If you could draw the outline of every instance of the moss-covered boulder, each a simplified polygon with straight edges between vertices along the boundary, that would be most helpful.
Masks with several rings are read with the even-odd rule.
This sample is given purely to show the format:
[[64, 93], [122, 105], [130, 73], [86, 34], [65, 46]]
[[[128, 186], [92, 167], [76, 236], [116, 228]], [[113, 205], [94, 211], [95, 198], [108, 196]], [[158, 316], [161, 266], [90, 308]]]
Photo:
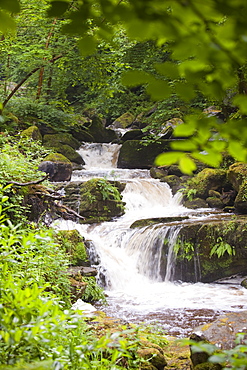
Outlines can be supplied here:
[[130, 127], [133, 122], [135, 118], [133, 114], [129, 112], [126, 112], [119, 117], [112, 123], [112, 127], [117, 128], [125, 128]]
[[130, 168], [150, 169], [154, 164], [155, 159], [157, 155], [163, 152], [171, 150], [169, 146], [170, 140], [162, 140], [156, 143], [145, 142], [138, 140], [129, 140], [124, 142], [120, 150], [117, 167], [120, 168]]
[[59, 244], [64, 251], [68, 254], [70, 263], [73, 266], [86, 266], [86, 267], [90, 266], [89, 258], [88, 253], [86, 246], [84, 237], [82, 237], [78, 230], [59, 230], [55, 235], [55, 239]]
[[93, 142], [102, 143], [109, 143], [113, 141], [118, 140], [118, 137], [115, 131], [109, 128], [105, 128], [105, 127], [102, 121], [98, 116], [94, 116], [91, 121], [91, 122], [88, 126], [88, 134], [93, 137]]
[[53, 149], [54, 151], [63, 155], [71, 161], [71, 162], [82, 165], [84, 162], [80, 155], [75, 151], [80, 147], [80, 142], [75, 139], [71, 134], [67, 133], [60, 133], [58, 134], [44, 135], [43, 140], [43, 144], [45, 147]]
[[80, 189], [80, 199], [79, 212], [81, 216], [85, 217], [85, 222], [92, 223], [105, 221], [110, 220], [114, 217], [124, 215], [124, 202], [122, 201], [122, 197], [117, 187], [113, 183], [108, 181], [104, 179], [96, 178], [81, 184]]
[[25, 130], [21, 132], [21, 136], [29, 138], [36, 141], [42, 141], [42, 136], [40, 131], [38, 127], [36, 126], [31, 126]]
[[221, 193], [224, 188], [229, 185], [227, 177], [227, 171], [222, 169], [219, 169], [205, 168], [194, 177], [187, 183], [188, 185], [188, 189], [193, 189], [194, 191], [194, 196], [199, 198], [206, 199], [209, 195], [209, 190], [213, 190], [217, 191]]
[[40, 164], [38, 169], [43, 172], [44, 172], [50, 175], [49, 176], [50, 181], [57, 182], [64, 181], [68, 181], [71, 179], [72, 171], [72, 165], [69, 159], [59, 153], [52, 153], [45, 157], [44, 159]]
[[79, 149], [80, 145], [81, 145], [80, 142], [73, 137], [72, 134], [68, 133], [59, 133], [55, 134], [48, 134], [44, 135], [43, 140], [43, 145], [49, 147], [57, 146], [60, 144], [64, 144], [68, 145], [74, 149]]
[[121, 141], [122, 142], [124, 142], [130, 140], [140, 140], [145, 135], [141, 129], [133, 129], [128, 131], [122, 136]]
[[210, 282], [237, 274], [247, 275], [247, 252], [246, 241], [247, 235], [246, 222], [246, 218], [242, 216], [231, 218], [231, 216], [225, 216], [225, 220], [222, 220], [222, 215], [219, 215], [218, 220], [207, 222], [201, 222], [190, 224], [185, 224], [180, 231], [176, 245], [176, 250], [177, 256], [174, 269], [175, 269], [174, 279], [177, 280], [196, 282], [194, 281]]
[[234, 204], [235, 210], [239, 213], [243, 214], [247, 214], [247, 180], [244, 180], [241, 184], [239, 188], [239, 190], [235, 199]]
[[239, 162], [233, 164], [229, 167], [228, 174], [228, 178], [232, 185], [234, 189], [238, 192], [242, 183], [246, 180], [247, 180], [247, 163]]

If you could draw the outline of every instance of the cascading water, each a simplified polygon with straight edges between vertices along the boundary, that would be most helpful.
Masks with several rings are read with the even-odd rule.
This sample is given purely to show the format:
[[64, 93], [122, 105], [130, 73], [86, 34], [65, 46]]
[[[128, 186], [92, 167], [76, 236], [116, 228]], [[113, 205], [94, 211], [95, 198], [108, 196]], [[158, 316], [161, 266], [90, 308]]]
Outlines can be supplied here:
[[[123, 195], [123, 200], [126, 204], [126, 210], [123, 216], [113, 221], [92, 225], [81, 225], [68, 221], [61, 221], [58, 227], [63, 228], [77, 228], [86, 239], [91, 240], [98, 254], [102, 271], [104, 271], [104, 277], [108, 299], [108, 306], [100, 308], [109, 315], [135, 322], [158, 323], [171, 334], [182, 336], [187, 335], [192, 328], [200, 324], [214, 319], [220, 312], [247, 309], [246, 299], [247, 290], [232, 285], [173, 282], [173, 262], [175, 257], [173, 247], [181, 226], [181, 222], [173, 222], [169, 225], [157, 224], [140, 228], [129, 228], [134, 221], [147, 218], [188, 215], [193, 212], [181, 206], [179, 200], [179, 194], [173, 197], [170, 188], [165, 184], [151, 178], [148, 170], [125, 170], [116, 168], [119, 146], [108, 144], [86, 144], [79, 150], [86, 164], [84, 170], [74, 172], [72, 181], [79, 180], [83, 181], [93, 177], [104, 177], [124, 181], [126, 185]], [[168, 240], [168, 253], [164, 253], [164, 240]]]

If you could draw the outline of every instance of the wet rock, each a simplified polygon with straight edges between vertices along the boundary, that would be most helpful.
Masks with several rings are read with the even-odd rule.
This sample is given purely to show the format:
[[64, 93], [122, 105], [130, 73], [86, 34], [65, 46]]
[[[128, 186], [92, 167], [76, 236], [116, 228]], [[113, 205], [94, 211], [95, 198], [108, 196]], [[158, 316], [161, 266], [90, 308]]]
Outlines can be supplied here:
[[196, 198], [192, 200], [187, 200], [183, 202], [184, 206], [191, 209], [204, 208], [208, 208], [208, 202], [207, 204], [206, 200], [200, 198]]
[[145, 135], [142, 131], [141, 129], [133, 129], [128, 131], [122, 136], [121, 141], [122, 142], [124, 142], [128, 140], [139, 140]]
[[172, 191], [173, 195], [177, 193], [179, 190], [183, 188], [183, 185], [184, 183], [182, 178], [175, 175], [169, 175], [161, 178], [160, 181], [163, 182], [167, 183], [170, 187]]
[[155, 159], [157, 155], [163, 152], [170, 150], [169, 144], [169, 140], [163, 140], [158, 143], [147, 143], [149, 142], [144, 143], [139, 140], [129, 140], [124, 142], [120, 150], [117, 167], [120, 168], [128, 168], [132, 169], [136, 168], [143, 169], [150, 169], [154, 164]]
[[135, 117], [134, 116], [132, 113], [128, 112], [125, 113], [119, 117], [113, 122], [111, 126], [115, 129], [118, 128], [125, 128], [130, 127], [133, 122]]
[[53, 153], [44, 158], [44, 161], [39, 165], [38, 170], [46, 173], [50, 175], [49, 176], [50, 181], [57, 182], [64, 181], [68, 181], [71, 179], [72, 171], [72, 165], [69, 159], [68, 159], [61, 154], [59, 153]]
[[151, 177], [156, 179], [160, 179], [166, 176], [168, 173], [167, 169], [162, 167], [152, 167], [150, 170], [150, 175]]
[[238, 192], [242, 183], [246, 180], [247, 174], [247, 163], [240, 162], [236, 162], [230, 166], [227, 174], [229, 180], [233, 186], [234, 189]]
[[247, 182], [246, 180], [242, 182], [239, 188], [239, 190], [234, 202], [234, 206], [236, 211], [239, 213], [243, 214], [247, 214]]
[[97, 115], [93, 116], [90, 124], [88, 127], [88, 134], [90, 134], [93, 138], [93, 142], [100, 143], [109, 143], [113, 141], [118, 140], [118, 137], [115, 131], [109, 128], [105, 128], [103, 123], [101, 119], [97, 116], [95, 116]]
[[218, 346], [218, 348], [226, 350], [234, 348], [236, 345], [235, 341], [237, 333], [246, 333], [247, 329], [247, 311], [243, 311], [241, 312], [231, 312], [225, 315], [221, 316], [211, 323], [206, 324], [198, 327], [192, 331], [203, 341], [207, 340], [206, 341]]
[[217, 197], [209, 197], [207, 198], [206, 199], [207, 204], [208, 202], [209, 207], [214, 208], [220, 209], [224, 208], [224, 205], [222, 201]]
[[164, 356], [162, 349], [158, 346], [156, 346], [152, 343], [150, 344], [144, 348], [140, 348], [137, 352], [138, 356], [148, 361], [151, 366], [152, 367], [147, 367], [148, 364], [145, 364], [143, 368], [141, 364], [141, 369], [143, 370], [147, 369], [164, 370], [164, 368], [167, 364], [167, 362]]
[[247, 279], [245, 279], [241, 282], [241, 286], [243, 286], [246, 290], [247, 288]]
[[135, 221], [130, 227], [131, 228], [143, 227], [159, 223], [168, 223], [182, 221], [187, 219], [190, 217], [184, 216], [180, 216], [182, 217], [176, 216], [178, 217], [171, 217], [157, 218], [143, 219]]

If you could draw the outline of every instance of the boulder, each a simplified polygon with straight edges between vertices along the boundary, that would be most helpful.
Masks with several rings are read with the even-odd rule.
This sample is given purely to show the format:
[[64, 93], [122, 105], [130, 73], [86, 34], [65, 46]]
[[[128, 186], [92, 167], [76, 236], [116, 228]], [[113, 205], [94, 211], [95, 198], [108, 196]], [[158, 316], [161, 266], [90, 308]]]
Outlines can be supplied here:
[[166, 168], [164, 167], [152, 167], [150, 170], [150, 175], [151, 177], [156, 179], [160, 179], [166, 176], [168, 172]]
[[130, 127], [133, 122], [135, 118], [133, 114], [129, 112], [127, 112], [125, 113], [119, 117], [113, 122], [111, 126], [115, 129], [118, 128], [125, 128]]
[[67, 158], [72, 162], [81, 165], [85, 164], [82, 158], [76, 151], [80, 146], [80, 142], [75, 139], [71, 134], [67, 133], [60, 133], [58, 134], [44, 135], [43, 140], [43, 145], [48, 148], [51, 148], [56, 152], [61, 154]]
[[157, 143], [149, 142], [145, 142], [138, 140], [129, 140], [124, 142], [120, 150], [117, 167], [120, 168], [131, 168], [150, 169], [154, 164], [155, 159], [157, 155], [170, 150], [169, 143], [171, 142], [168, 140], [161, 140]]
[[22, 130], [21, 136], [30, 138], [31, 139], [37, 141], [42, 141], [42, 136], [40, 131], [38, 127], [36, 126], [30, 126], [30, 127], [23, 131]]
[[183, 188], [183, 186], [182, 184], [184, 183], [181, 177], [179, 177], [175, 175], [169, 175], [161, 178], [160, 181], [163, 182], [167, 183], [170, 187], [172, 191], [173, 195], [177, 193], [179, 190]]
[[121, 141], [122, 142], [124, 142], [128, 140], [140, 140], [145, 134], [143, 133], [141, 129], [133, 129], [128, 131], [122, 136]]
[[201, 341], [209, 342], [215, 345], [219, 348], [225, 350], [233, 349], [236, 345], [235, 341], [236, 339], [236, 334], [241, 333], [246, 333], [247, 329], [247, 311], [243, 311], [241, 312], [230, 312], [224, 315], [220, 316], [214, 321], [198, 327], [193, 330], [194, 334], [199, 337]]
[[115, 131], [109, 128], [105, 128], [102, 121], [98, 116], [94, 116], [91, 121], [90, 125], [88, 127], [88, 134], [93, 137], [93, 142], [102, 143], [109, 143], [113, 141], [118, 140], [118, 137]]
[[58, 133], [56, 134], [48, 134], [44, 135], [43, 140], [43, 145], [47, 147], [50, 147], [59, 146], [59, 144], [63, 144], [68, 145], [74, 149], [79, 149], [80, 145], [81, 145], [80, 142], [73, 137], [72, 134], [68, 133]]
[[247, 163], [240, 162], [236, 162], [230, 166], [227, 174], [228, 176], [228, 178], [232, 185], [234, 189], [238, 192], [243, 181], [246, 180], [247, 174]]
[[206, 168], [200, 172], [193, 178], [191, 179], [189, 184], [189, 188], [195, 190], [195, 197], [206, 199], [209, 195], [209, 190], [213, 190], [217, 191], [221, 193], [224, 188], [228, 185], [227, 176], [227, 171], [222, 169], [218, 169]]
[[50, 181], [57, 182], [64, 181], [68, 181], [71, 179], [72, 171], [72, 165], [69, 159], [68, 159], [61, 154], [59, 153], [52, 153], [45, 157], [43, 161], [39, 164], [38, 170], [46, 173], [50, 175], [49, 176]]
[[244, 180], [241, 184], [239, 188], [239, 190], [235, 199], [234, 204], [235, 210], [239, 213], [243, 214], [247, 214], [247, 180]]
[[153, 218], [137, 220], [129, 227], [132, 228], [143, 227], [155, 224], [162, 223], [166, 223], [177, 222], [182, 221], [188, 219], [188, 216], [176, 216], [174, 217], [173, 216], [169, 217]]
[[208, 208], [208, 202], [207, 204], [206, 200], [199, 198], [195, 198], [191, 200], [187, 200], [183, 201], [183, 205], [187, 208], [193, 209], [204, 208]]

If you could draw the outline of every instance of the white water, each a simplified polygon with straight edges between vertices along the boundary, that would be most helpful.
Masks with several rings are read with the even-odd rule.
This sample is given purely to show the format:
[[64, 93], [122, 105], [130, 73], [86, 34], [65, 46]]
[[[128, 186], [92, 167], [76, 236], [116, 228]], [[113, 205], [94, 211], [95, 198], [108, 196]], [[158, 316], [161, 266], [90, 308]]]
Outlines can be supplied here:
[[[204, 210], [203, 215], [187, 209], [180, 205], [178, 195], [173, 197], [170, 188], [165, 184], [150, 178], [148, 170], [124, 170], [116, 169], [118, 147], [105, 144], [87, 144], [80, 152], [86, 162], [85, 169], [74, 174], [73, 180], [86, 180], [90, 177], [99, 177], [114, 178], [113, 172], [126, 181], [126, 187], [123, 193], [123, 201], [127, 203], [125, 215], [113, 221], [95, 225], [81, 225], [66, 221], [62, 221], [58, 227], [65, 229], [78, 229], [85, 238], [92, 241], [100, 257], [102, 268], [106, 271], [107, 291], [109, 306], [102, 308], [110, 315], [137, 322], [144, 321], [148, 323], [158, 322], [170, 333], [174, 333], [181, 336], [187, 334], [192, 327], [212, 319], [222, 311], [236, 311], [247, 308], [247, 290], [238, 285], [232, 284], [208, 284], [198, 283], [194, 284], [179, 282], [172, 283], [172, 261], [173, 257], [172, 248], [179, 230], [179, 222], [161, 227], [157, 224], [139, 229], [139, 228], [130, 229], [130, 225], [136, 220], [146, 218], [188, 215], [192, 218], [205, 217], [211, 217], [209, 210]], [[162, 276], [160, 272], [162, 261], [162, 246], [165, 238], [169, 239], [170, 246], [166, 276]]]

